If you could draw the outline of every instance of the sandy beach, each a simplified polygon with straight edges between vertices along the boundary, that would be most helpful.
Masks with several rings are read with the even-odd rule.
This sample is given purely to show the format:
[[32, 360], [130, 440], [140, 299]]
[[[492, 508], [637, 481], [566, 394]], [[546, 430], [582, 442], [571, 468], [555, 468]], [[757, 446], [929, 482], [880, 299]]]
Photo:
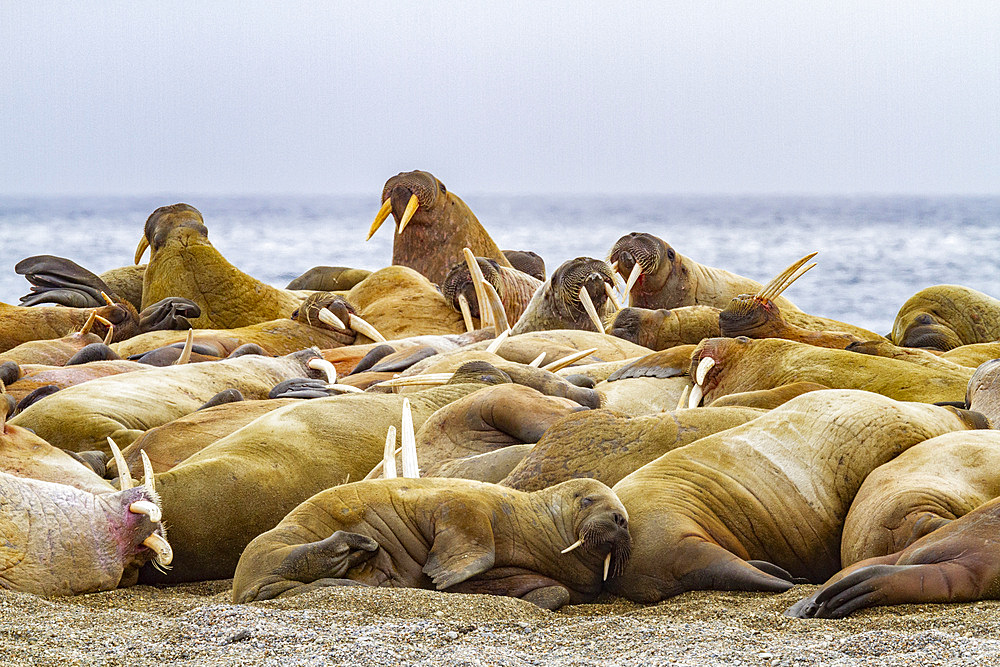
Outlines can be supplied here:
[[783, 610], [816, 587], [799, 586], [781, 595], [715, 592], [688, 593], [657, 605], [642, 606], [616, 599], [549, 612], [522, 601], [503, 597], [449, 594], [418, 590], [332, 588], [283, 599], [247, 605], [231, 605], [229, 580], [158, 589], [142, 586], [69, 598], [46, 599], [27, 594], [0, 592], [0, 661], [6, 665], [273, 665], [649, 665], [982, 665], [1000, 662], [1000, 602], [888, 607], [860, 612], [845, 620], [799, 620], [782, 617]]

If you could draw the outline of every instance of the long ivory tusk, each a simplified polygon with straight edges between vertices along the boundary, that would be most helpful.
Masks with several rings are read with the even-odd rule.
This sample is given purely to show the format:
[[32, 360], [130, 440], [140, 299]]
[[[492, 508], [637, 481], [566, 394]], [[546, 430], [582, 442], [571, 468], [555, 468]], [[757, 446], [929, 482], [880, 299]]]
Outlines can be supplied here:
[[323, 308], [318, 312], [318, 317], [320, 321], [336, 329], [346, 330], [347, 328], [343, 321], [327, 308]]
[[140, 500], [132, 503], [129, 507], [130, 513], [146, 515], [152, 523], [159, 523], [162, 517], [161, 509], [154, 503], [147, 500]]
[[326, 359], [316, 357], [311, 359], [307, 362], [307, 366], [312, 369], [321, 371], [325, 374], [327, 383], [332, 384], [336, 384], [337, 380], [337, 372], [335, 366]]
[[130, 471], [120, 450], [111, 437], [107, 435], [107, 438], [118, 473], [119, 479], [119, 487], [121, 491], [127, 490], [133, 487]]
[[364, 390], [354, 386], [337, 383], [326, 384], [326, 388], [328, 389], [340, 391], [346, 393], [364, 393]]
[[194, 329], [188, 329], [184, 347], [180, 355], [173, 365], [182, 365], [190, 362], [193, 349]]
[[377, 383], [372, 386], [385, 387], [415, 386], [432, 385], [441, 385], [446, 384], [455, 373], [449, 372], [444, 373], [433, 373], [395, 378]]
[[611, 553], [608, 553], [604, 561], [603, 570], [603, 581], [607, 581], [609, 570], [611, 558]]
[[459, 307], [468, 333], [475, 330], [468, 301], [464, 294], [460, 294], [458, 297]]
[[528, 365], [537, 368], [541, 366], [541, 364], [546, 356], [546, 352], [542, 352], [542, 353], [538, 355], [535, 359], [531, 361]]
[[598, 333], [605, 333], [604, 326], [598, 314], [595, 306], [585, 286], [580, 288], [579, 296], [581, 303], [586, 311], [592, 322], [595, 326]]
[[415, 433], [410, 403], [408, 398], [404, 398], [402, 413], [402, 431], [401, 435], [402, 447], [402, 477], [413, 479], [419, 478], [419, 470], [416, 447]]
[[683, 389], [675, 409], [676, 410], [687, 408], [691, 390], [691, 385], [685, 385], [684, 389]]
[[485, 327], [493, 324], [491, 310], [486, 307], [486, 295], [484, 287], [485, 279], [478, 264], [474, 255], [470, 248], [463, 248], [463, 253], [474, 287], [479, 308], [480, 320], [481, 326]]
[[351, 314], [349, 319], [350, 321], [350, 328], [356, 332], [366, 336], [373, 341], [382, 343], [388, 340], [372, 325], [358, 315]]
[[697, 385], [703, 385], [708, 372], [715, 366], [716, 362], [714, 358], [705, 356], [701, 359], [697, 367], [695, 377], [695, 381]]
[[688, 408], [692, 409], [700, 406], [703, 396], [703, 388], [699, 385], [694, 385], [691, 390], [689, 397]]
[[576, 362], [597, 351], [598, 348], [590, 348], [588, 349], [579, 351], [569, 355], [567, 355], [541, 368], [551, 372], [555, 372]]
[[169, 565], [172, 561], [173, 555], [172, 549], [166, 539], [157, 533], [153, 533], [141, 543], [152, 550], [156, 553], [156, 559], [159, 564], [165, 566]]
[[631, 306], [632, 302], [631, 291], [642, 272], [641, 268], [638, 262], [633, 265], [633, 266], [625, 287], [625, 296], [628, 300], [628, 305]]
[[140, 240], [135, 255], [134, 260], [134, 264], [138, 265], [140, 262], [144, 253], [149, 246], [149, 242], [144, 235]]
[[788, 266], [759, 290], [755, 296], [758, 298], [763, 298], [774, 299], [803, 274], [811, 268], [811, 266], [802, 271], [801, 273], [790, 280], [789, 279], [795, 272], [818, 253], [813, 252]]
[[508, 328], [495, 337], [486, 349], [486, 352], [495, 354], [502, 344], [508, 337], [510, 334], [511, 329]]
[[621, 306], [618, 301], [610, 284], [605, 283], [605, 291], [609, 299], [614, 307], [616, 313], [621, 310]]
[[144, 450], [140, 450], [140, 454], [143, 466], [144, 474], [143, 486], [145, 486], [150, 491], [155, 493], [155, 478], [151, 463], [148, 456]]
[[80, 333], [83, 337], [90, 332], [96, 320], [97, 316], [96, 311], [92, 311], [89, 316], [87, 320], [81, 329]]
[[415, 194], [412, 193], [403, 214], [398, 227], [397, 234], [401, 235], [413, 216], [416, 212], [419, 206], [419, 200]]
[[383, 223], [390, 214], [392, 210], [391, 198], [386, 198], [379, 209], [367, 235], [366, 241], [370, 240], [370, 239]]
[[619, 264], [617, 259], [615, 261], [610, 263], [609, 265], [611, 268], [613, 273], [617, 273]]
[[397, 477], [395, 457], [395, 451], [396, 429], [394, 426], [390, 426], [387, 433], [384, 451], [383, 464], [383, 478], [388, 479], [392, 479]]
[[110, 306], [114, 306], [116, 305], [114, 301], [103, 291], [101, 291], [100, 294], [103, 299], [106, 303], [106, 304]]
[[507, 317], [506, 311], [501, 299], [495, 288], [490, 283], [484, 282], [483, 285], [486, 292], [488, 300], [492, 309], [492, 317], [495, 329], [503, 327], [509, 330], [511, 327]]
[[561, 553], [565, 554], [570, 552], [581, 546], [583, 543], [583, 539], [581, 538], [574, 543], [570, 546], [561, 551]]

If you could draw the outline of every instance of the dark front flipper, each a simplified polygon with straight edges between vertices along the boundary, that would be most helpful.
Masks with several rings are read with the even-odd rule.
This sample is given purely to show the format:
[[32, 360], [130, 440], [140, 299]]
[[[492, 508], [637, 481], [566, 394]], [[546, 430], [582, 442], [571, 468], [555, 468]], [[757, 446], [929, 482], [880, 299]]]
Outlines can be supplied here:
[[188, 299], [177, 297], [167, 297], [145, 308], [139, 315], [139, 326], [141, 332], [146, 332], [160, 330], [184, 330], [192, 328], [190, 320], [201, 316], [201, 309], [197, 304]]
[[98, 276], [68, 259], [49, 255], [40, 255], [23, 259], [15, 265], [15, 272], [24, 276], [32, 284], [31, 293], [20, 298], [21, 306], [31, 306], [43, 303], [51, 303], [73, 307], [101, 307], [106, 303], [101, 296], [102, 291], [112, 297], [113, 292]]
[[82, 348], [63, 365], [68, 366], [84, 364], [96, 361], [119, 360], [120, 358], [109, 346], [102, 343], [91, 343]]
[[672, 348], [663, 351], [654, 353], [641, 358], [621, 368], [613, 373], [607, 378], [608, 382], [624, 379], [640, 377], [649, 377], [664, 378], [681, 376], [687, 374], [690, 364], [690, 354], [687, 349], [680, 352]]
[[271, 399], [288, 398], [308, 399], [321, 398], [338, 395], [339, 391], [328, 388], [325, 381], [309, 378], [293, 378], [281, 382], [272, 389], [267, 396]]
[[461, 503], [447, 503], [437, 510], [434, 523], [435, 531], [433, 543], [422, 571], [433, 581], [438, 590], [443, 590], [493, 568], [495, 561], [495, 546], [490, 516], [481, 508], [467, 506]]
[[566, 587], [559, 585], [555, 586], [550, 586], [533, 590], [522, 596], [523, 600], [530, 602], [542, 608], [554, 611], [569, 603], [571, 598], [569, 591]]
[[807, 584], [812, 583], [808, 579], [800, 577], [795, 577], [784, 569], [774, 564], [767, 561], [757, 560], [747, 560], [747, 564], [752, 566], [761, 571], [774, 576], [778, 577], [794, 584]]

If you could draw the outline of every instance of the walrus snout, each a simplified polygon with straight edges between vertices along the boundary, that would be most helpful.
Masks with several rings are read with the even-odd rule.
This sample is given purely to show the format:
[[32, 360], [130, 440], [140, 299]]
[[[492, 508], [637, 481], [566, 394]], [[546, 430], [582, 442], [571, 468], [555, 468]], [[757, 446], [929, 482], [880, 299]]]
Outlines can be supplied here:
[[920, 318], [930, 319], [930, 323], [921, 323], [914, 326], [907, 327], [899, 345], [904, 347], [925, 348], [943, 351], [947, 351], [963, 345], [961, 341], [951, 329], [935, 322], [930, 315], [922, 315], [913, 321], [917, 323]]
[[671, 260], [675, 252], [664, 242], [651, 234], [640, 232], [632, 232], [620, 238], [613, 246], [609, 258], [609, 262], [618, 262], [618, 270], [623, 277], [628, 278], [634, 266], [638, 264], [642, 273], [649, 274], [657, 271], [665, 253], [669, 252]]

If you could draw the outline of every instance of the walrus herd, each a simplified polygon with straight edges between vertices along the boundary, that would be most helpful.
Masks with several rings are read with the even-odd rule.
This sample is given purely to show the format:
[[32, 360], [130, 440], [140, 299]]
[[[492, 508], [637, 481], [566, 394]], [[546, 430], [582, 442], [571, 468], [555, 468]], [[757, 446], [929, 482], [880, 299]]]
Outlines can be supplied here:
[[886, 336], [799, 309], [781, 293], [815, 265], [809, 253], [773, 278], [747, 278], [696, 262], [648, 232], [629, 232], [599, 256], [570, 259], [546, 275], [544, 260], [528, 250], [500, 250], [466, 203], [434, 176], [417, 170], [387, 180], [369, 237], [392, 215], [396, 224], [391, 265], [374, 272], [342, 266], [314, 267], [279, 289], [237, 269], [211, 244], [205, 217], [190, 204], [163, 205], [139, 226], [133, 264], [97, 275], [68, 259], [45, 254], [21, 260], [14, 269], [32, 284], [21, 305], [0, 305], [0, 587], [44, 595], [72, 595], [122, 586], [233, 578], [232, 601], [243, 604], [327, 586], [389, 586], [514, 596], [548, 609], [594, 601], [602, 592], [650, 604], [690, 590], [784, 591], [802, 582], [823, 585], [786, 611], [789, 616], [838, 618], [868, 606], [921, 602], [955, 602], [1000, 597], [1000, 358], [1000, 300], [963, 286], [917, 285]]

